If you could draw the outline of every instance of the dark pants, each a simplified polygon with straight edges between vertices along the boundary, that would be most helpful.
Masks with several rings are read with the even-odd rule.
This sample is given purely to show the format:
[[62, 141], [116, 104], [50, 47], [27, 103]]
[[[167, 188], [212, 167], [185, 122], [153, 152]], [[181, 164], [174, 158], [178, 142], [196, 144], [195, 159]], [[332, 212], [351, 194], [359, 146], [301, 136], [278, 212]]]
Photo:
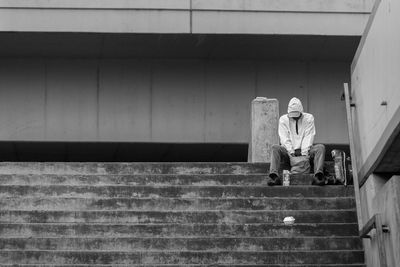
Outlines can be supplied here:
[[[280, 167], [281, 161], [290, 166], [290, 156], [288, 152], [284, 146], [278, 145], [273, 145], [272, 148], [271, 158], [270, 171], [270, 175], [274, 174], [279, 176], [278, 172]], [[310, 161], [314, 163], [314, 175], [319, 173], [323, 173], [323, 170], [325, 158], [325, 146], [321, 144], [317, 144], [312, 146], [309, 152]]]

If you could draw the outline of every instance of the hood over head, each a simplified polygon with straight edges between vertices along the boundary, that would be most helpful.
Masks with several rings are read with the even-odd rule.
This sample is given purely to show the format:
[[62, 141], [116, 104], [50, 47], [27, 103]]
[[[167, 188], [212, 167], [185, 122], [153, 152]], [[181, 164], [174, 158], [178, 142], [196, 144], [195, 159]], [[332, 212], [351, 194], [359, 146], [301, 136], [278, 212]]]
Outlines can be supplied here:
[[288, 116], [291, 117], [299, 117], [303, 112], [303, 107], [301, 102], [298, 98], [294, 97], [290, 100], [288, 107]]

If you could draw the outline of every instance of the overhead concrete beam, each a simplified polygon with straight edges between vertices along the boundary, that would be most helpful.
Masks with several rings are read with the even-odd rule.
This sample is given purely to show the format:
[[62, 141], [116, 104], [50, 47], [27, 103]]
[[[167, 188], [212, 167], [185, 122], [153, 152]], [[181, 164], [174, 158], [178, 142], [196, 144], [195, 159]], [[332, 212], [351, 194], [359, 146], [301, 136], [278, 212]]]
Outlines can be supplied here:
[[234, 11], [277, 12], [277, 11], [284, 12], [297, 12], [340, 13], [370, 13], [373, 5], [374, 0], [361, 0], [357, 1], [351, 0], [295, 0], [297, 1], [289, 0], [221, 0], [217, 1], [213, 0], [192, 0], [192, 10], [211, 10], [230, 11]]
[[333, 13], [312, 13], [280, 12], [249, 12], [223, 11], [194, 11], [192, 21], [193, 28], [192, 33], [216, 33], [220, 34], [224, 33], [233, 34], [274, 34], [297, 35], [329, 35], [352, 36], [361, 35], [368, 19], [368, 15], [363, 13], [357, 14]]
[[183, 11], [141, 10], [120, 10], [108, 9], [104, 10], [64, 9], [0, 9], [0, 31], [35, 32], [96, 32], [107, 33], [190, 33], [190, 16], [189, 12]]
[[372, 5], [372, 0], [300, 0], [296, 1], [286, 0], [222, 0], [218, 1], [204, 0], [116, 0], [110, 1], [90, 0], [0, 0], [0, 31], [33, 32], [73, 32], [120, 33], [195, 33], [250, 34], [317, 35], [360, 36], [364, 30]]
[[167, 0], [169, 1], [161, 0], [113, 0], [109, 1], [97, 0], [16, 0], [0, 0], [0, 8], [25, 8], [33, 9], [37, 8], [60, 9], [151, 9], [184, 10], [190, 9], [190, 1], [186, 0]]

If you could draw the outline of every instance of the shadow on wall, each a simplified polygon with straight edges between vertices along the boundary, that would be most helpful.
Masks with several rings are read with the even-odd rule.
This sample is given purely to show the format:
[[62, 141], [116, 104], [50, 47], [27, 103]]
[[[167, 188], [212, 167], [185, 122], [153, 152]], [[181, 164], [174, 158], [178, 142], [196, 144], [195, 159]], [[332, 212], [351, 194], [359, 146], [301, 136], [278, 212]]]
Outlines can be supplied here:
[[[238, 144], [230, 143], [224, 144], [218, 143], [210, 144], [188, 144], [166, 143], [108, 143], [104, 142], [100, 143], [88, 142], [0, 142], [0, 161], [36, 161], [41, 162], [45, 161], [52, 162], [247, 162], [248, 148], [248, 144]], [[349, 155], [349, 150], [348, 145], [336, 144], [328, 144], [326, 147], [326, 160], [331, 160], [330, 152], [333, 148], [342, 149]]]
[[187, 144], [165, 143], [139, 143], [103, 142], [99, 143], [95, 142], [0, 142], [0, 161], [33, 161], [84, 162], [225, 162], [243, 162], [247, 161], [248, 144]]

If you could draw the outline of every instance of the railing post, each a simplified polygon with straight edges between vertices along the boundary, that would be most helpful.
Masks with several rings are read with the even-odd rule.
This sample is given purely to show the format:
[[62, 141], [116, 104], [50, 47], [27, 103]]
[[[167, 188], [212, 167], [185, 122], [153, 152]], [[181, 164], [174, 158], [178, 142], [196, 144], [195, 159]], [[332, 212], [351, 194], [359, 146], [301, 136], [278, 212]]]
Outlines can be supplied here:
[[278, 130], [279, 114], [279, 103], [277, 99], [268, 99], [264, 97], [258, 97], [252, 101], [251, 106], [251, 138], [249, 146], [249, 153], [248, 162], [270, 162], [271, 150], [272, 145], [279, 144]]

